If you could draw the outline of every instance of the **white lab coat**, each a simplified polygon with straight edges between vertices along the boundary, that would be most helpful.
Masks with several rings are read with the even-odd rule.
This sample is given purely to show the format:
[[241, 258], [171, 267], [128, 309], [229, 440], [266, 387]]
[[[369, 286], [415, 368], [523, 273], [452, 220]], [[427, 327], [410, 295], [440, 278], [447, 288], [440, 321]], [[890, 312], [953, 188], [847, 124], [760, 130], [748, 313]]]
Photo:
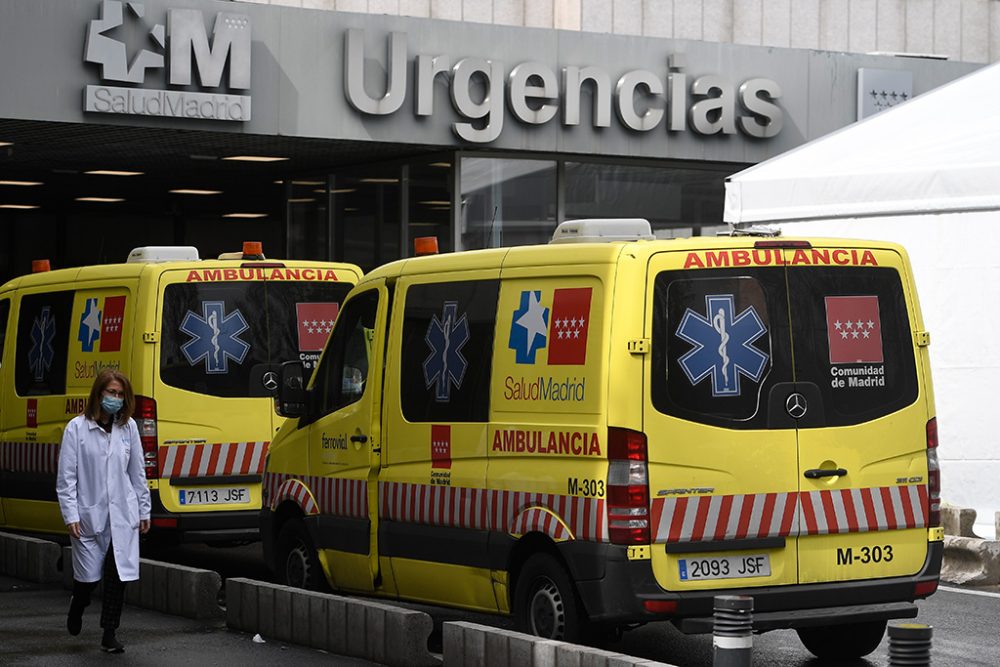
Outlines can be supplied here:
[[149, 520], [151, 507], [144, 469], [142, 448], [136, 423], [131, 419], [124, 425], [114, 424], [110, 434], [94, 421], [80, 415], [71, 420], [65, 429], [60, 450], [56, 491], [65, 524], [80, 522], [80, 539], [71, 538], [74, 574], [76, 581], [93, 582], [100, 580], [105, 556], [112, 538], [115, 562], [121, 581], [135, 581], [139, 575], [139, 520]]

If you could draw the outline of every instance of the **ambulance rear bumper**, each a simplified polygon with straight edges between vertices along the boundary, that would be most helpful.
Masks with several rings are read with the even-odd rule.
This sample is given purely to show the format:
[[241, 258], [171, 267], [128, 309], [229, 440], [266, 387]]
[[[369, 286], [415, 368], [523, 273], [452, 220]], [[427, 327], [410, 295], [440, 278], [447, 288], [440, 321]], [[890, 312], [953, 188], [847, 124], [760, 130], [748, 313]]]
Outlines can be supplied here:
[[[682, 631], [688, 633], [710, 632], [714, 597], [718, 595], [744, 595], [753, 597], [755, 630], [767, 630], [911, 617], [915, 614], [916, 584], [938, 581], [943, 553], [943, 542], [929, 542], [925, 564], [918, 573], [904, 577], [751, 588], [722, 588], [706, 591], [676, 593], [664, 590], [656, 583], [649, 560], [627, 560], [625, 547], [579, 543], [573, 550], [564, 553], [588, 616], [596, 623], [621, 624], [671, 620]], [[676, 611], [670, 614], [650, 613], [643, 604], [647, 601], [676, 602]], [[600, 558], [598, 550], [603, 551], [603, 576], [587, 578], [598, 569], [590, 563], [592, 557]]]
[[158, 493], [152, 492], [152, 501], [151, 516], [153, 526], [150, 535], [154, 540], [177, 543], [215, 543], [256, 541], [260, 539], [259, 526], [259, 510], [221, 511], [180, 513], [167, 511], [160, 502]]

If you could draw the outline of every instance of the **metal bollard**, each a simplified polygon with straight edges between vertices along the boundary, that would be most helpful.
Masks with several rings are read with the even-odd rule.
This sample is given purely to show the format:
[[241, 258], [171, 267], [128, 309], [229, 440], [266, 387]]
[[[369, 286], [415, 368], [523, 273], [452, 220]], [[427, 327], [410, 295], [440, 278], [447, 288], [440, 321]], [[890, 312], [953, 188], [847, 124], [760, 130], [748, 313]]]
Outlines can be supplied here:
[[931, 662], [930, 652], [933, 626], [916, 623], [904, 623], [888, 627], [889, 645], [889, 665], [910, 666], [929, 666]]
[[752, 622], [753, 598], [748, 596], [718, 596], [714, 598], [713, 667], [750, 667], [752, 663]]

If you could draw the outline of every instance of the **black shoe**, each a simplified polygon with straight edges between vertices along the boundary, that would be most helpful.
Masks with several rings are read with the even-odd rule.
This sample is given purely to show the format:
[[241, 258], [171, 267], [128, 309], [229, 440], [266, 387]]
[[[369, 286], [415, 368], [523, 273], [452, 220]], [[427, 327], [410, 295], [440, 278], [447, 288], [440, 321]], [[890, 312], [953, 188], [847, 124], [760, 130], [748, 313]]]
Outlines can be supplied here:
[[84, 607], [76, 604], [76, 599], [71, 597], [71, 602], [67, 618], [67, 630], [71, 635], [76, 636], [81, 632], [82, 624], [82, 616]]
[[106, 631], [101, 643], [101, 650], [107, 653], [120, 654], [125, 652], [125, 646], [116, 639], [114, 633], [107, 633]]

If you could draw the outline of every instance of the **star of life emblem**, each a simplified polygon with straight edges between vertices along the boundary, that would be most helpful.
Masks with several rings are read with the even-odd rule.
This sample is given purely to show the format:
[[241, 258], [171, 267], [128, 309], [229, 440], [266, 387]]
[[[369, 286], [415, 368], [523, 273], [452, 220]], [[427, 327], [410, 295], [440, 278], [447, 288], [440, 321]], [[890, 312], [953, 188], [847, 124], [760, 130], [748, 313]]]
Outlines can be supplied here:
[[187, 312], [179, 329], [193, 338], [181, 346], [181, 351], [192, 367], [204, 360], [205, 372], [211, 374], [224, 374], [229, 372], [229, 359], [238, 364], [243, 362], [250, 348], [249, 344], [239, 338], [239, 334], [250, 328], [239, 308], [226, 315], [224, 301], [207, 301], [202, 304], [203, 314], [200, 316], [192, 311]]
[[444, 302], [441, 319], [434, 315], [424, 338], [431, 351], [423, 363], [423, 369], [426, 387], [434, 386], [435, 400], [439, 402], [450, 402], [452, 385], [457, 389], [461, 387], [468, 364], [460, 349], [468, 342], [470, 335], [467, 319], [464, 313], [459, 318], [457, 312], [457, 302]]
[[692, 385], [695, 385], [711, 375], [713, 397], [740, 396], [740, 377], [744, 376], [756, 383], [761, 381], [770, 356], [751, 345], [768, 331], [753, 306], [736, 315], [733, 295], [706, 295], [706, 317], [688, 307], [676, 332], [677, 337], [693, 345], [692, 349], [679, 358], [678, 363]]
[[30, 332], [31, 346], [28, 353], [29, 368], [35, 381], [42, 381], [46, 373], [51, 367], [55, 353], [53, 344], [56, 333], [55, 319], [52, 317], [49, 306], [45, 306], [34, 320]]

